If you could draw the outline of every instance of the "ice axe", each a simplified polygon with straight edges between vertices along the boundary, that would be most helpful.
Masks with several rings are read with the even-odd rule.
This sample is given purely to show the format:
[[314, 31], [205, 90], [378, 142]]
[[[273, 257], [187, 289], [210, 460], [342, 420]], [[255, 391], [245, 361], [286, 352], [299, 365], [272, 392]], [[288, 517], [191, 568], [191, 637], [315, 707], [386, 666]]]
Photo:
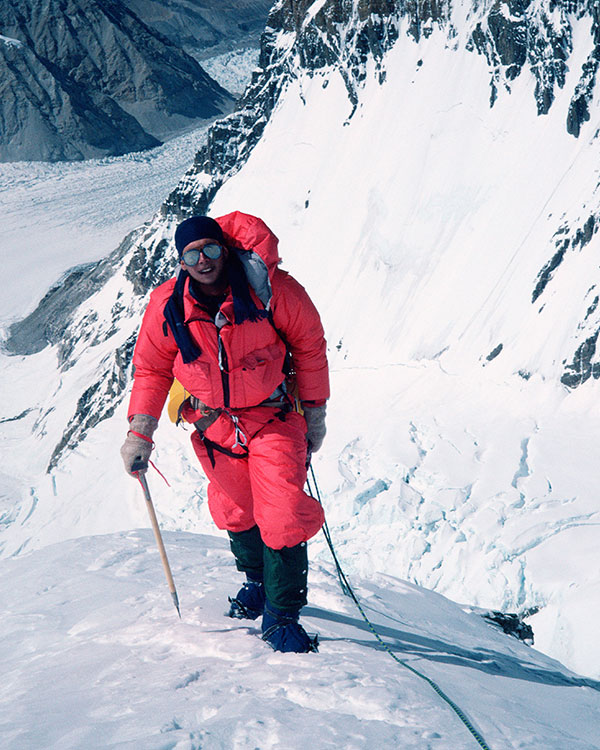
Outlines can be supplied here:
[[178, 597], [168, 560], [155, 511], [145, 475], [142, 471], [147, 468], [147, 463], [140, 461], [135, 461], [131, 468], [141, 485], [143, 490], [150, 519], [162, 562], [165, 574], [173, 602], [181, 620], [181, 615]]

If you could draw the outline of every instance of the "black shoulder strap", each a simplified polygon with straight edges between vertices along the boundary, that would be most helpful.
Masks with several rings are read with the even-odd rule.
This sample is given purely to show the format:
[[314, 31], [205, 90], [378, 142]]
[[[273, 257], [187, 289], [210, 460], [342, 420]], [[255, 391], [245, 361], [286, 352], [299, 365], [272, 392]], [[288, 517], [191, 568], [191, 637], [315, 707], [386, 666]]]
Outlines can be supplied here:
[[283, 372], [286, 377], [291, 375], [294, 371], [291, 351], [288, 342], [286, 338], [279, 328], [275, 325], [271, 308], [268, 309], [268, 318], [269, 322], [286, 347], [286, 354], [283, 368]]

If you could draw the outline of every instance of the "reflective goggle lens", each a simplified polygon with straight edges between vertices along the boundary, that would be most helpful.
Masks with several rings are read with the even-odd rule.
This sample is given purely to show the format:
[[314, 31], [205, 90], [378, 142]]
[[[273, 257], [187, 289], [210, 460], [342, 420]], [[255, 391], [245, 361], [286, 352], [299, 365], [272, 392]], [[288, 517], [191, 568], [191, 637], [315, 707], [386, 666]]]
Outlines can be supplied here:
[[200, 249], [192, 249], [185, 251], [182, 255], [182, 259], [185, 264], [190, 267], [194, 266], [199, 262], [201, 253], [205, 255], [206, 258], [214, 260], [220, 257], [222, 253], [222, 249], [220, 245], [216, 244], [209, 244]]

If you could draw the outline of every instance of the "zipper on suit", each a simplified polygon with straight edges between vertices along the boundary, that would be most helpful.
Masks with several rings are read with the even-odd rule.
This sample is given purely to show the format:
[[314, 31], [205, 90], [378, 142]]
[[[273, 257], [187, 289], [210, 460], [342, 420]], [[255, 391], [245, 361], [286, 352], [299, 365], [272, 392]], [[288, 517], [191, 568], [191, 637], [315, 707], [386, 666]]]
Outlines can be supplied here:
[[218, 361], [221, 374], [224, 404], [227, 409], [230, 405], [230, 394], [228, 369], [229, 367], [227, 354], [221, 336], [221, 329], [217, 328], [218, 344]]

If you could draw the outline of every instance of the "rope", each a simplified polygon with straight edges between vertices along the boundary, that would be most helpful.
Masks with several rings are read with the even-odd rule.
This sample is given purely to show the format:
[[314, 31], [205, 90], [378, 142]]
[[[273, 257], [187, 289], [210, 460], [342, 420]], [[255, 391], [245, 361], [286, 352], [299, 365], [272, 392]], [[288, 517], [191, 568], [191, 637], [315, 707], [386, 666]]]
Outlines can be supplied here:
[[[466, 727], [483, 750], [491, 750], [482, 736], [475, 728], [462, 710], [434, 681], [402, 659], [397, 656], [379, 634], [365, 612], [359, 600], [353, 590], [339, 562], [333, 546], [327, 522], [324, 520], [323, 529], [324, 535], [332, 555], [336, 569], [342, 592], [353, 600], [357, 608], [373, 635], [386, 652], [399, 664], [428, 683], [437, 694], [455, 713]], [[309, 494], [323, 506], [314, 471], [311, 464], [310, 471], [315, 490], [313, 494], [310, 480], [307, 476], [307, 483]]]

